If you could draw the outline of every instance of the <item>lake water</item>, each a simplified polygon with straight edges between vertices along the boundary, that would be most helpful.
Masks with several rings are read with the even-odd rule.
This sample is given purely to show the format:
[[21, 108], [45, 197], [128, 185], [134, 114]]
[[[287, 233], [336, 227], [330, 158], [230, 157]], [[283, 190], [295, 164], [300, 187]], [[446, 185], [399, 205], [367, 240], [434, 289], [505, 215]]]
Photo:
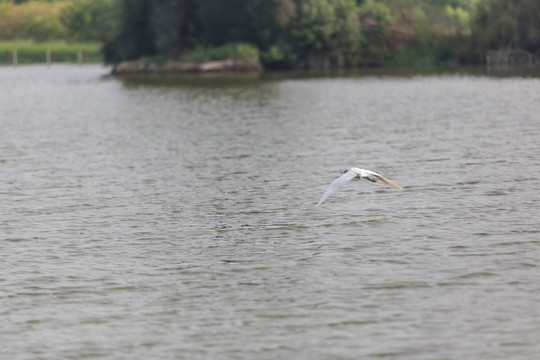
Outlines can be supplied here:
[[[104, 76], [111, 70], [100, 66], [40, 66], [0, 67], [0, 358], [10, 359], [532, 359], [540, 357], [540, 77], [454, 70], [446, 73], [363, 72], [331, 75], [286, 74], [111, 78]], [[319, 207], [314, 207], [330, 182], [352, 165], [374, 170], [404, 186], [401, 192], [379, 182], [351, 181], [332, 195]]]

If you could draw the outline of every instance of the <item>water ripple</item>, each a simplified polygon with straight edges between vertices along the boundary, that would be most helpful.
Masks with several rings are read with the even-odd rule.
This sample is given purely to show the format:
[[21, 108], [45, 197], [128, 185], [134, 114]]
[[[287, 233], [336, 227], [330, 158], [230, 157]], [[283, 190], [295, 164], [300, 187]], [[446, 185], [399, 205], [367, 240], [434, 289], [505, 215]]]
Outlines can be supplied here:
[[[73, 67], [56, 65], [47, 70], [37, 67], [1, 68], [0, 193], [0, 300], [2, 356], [11, 359], [59, 358], [320, 359], [431, 359], [435, 358], [532, 359], [539, 353], [540, 293], [538, 284], [539, 234], [540, 153], [536, 99], [540, 85], [537, 78], [438, 74], [418, 76], [323, 76], [220, 78], [100, 78], [109, 70], [94, 66]], [[383, 184], [354, 181], [333, 194], [321, 207], [314, 207], [330, 181], [351, 165], [377, 170], [403, 185], [404, 191], [394, 191]]]

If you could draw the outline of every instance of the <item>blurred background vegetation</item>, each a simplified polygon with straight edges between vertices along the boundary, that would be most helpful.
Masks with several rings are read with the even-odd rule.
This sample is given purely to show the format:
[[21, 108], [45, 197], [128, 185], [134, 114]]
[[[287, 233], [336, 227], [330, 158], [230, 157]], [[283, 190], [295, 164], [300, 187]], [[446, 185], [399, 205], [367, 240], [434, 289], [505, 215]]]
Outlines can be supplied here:
[[54, 45], [55, 51], [62, 51], [62, 46], [69, 52], [86, 44], [91, 58], [113, 63], [131, 59], [189, 59], [199, 61], [228, 57], [247, 58], [259, 57], [266, 68], [305, 68], [398, 65], [430, 65], [476, 63], [484, 62], [488, 50], [511, 48], [524, 50], [534, 56], [540, 56], [540, 1], [536, 0], [224, 0], [55, 0], [46, 1], [0, 0], [0, 63], [6, 57], [10, 59], [12, 50], [26, 48]]

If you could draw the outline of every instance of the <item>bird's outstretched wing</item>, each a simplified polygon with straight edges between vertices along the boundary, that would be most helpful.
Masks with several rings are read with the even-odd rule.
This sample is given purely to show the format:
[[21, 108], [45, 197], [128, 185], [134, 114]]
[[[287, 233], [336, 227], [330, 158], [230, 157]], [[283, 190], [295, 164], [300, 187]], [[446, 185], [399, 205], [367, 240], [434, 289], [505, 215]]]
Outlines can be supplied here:
[[317, 204], [317, 206], [318, 206], [323, 203], [324, 200], [334, 192], [340, 186], [356, 177], [357, 175], [356, 173], [348, 169], [345, 173], [335, 180], [330, 184], [321, 198]]
[[362, 169], [362, 170], [368, 174], [376, 177], [385, 183], [394, 188], [398, 189], [403, 190], [401, 186], [393, 181], [390, 180], [377, 173], [370, 170]]

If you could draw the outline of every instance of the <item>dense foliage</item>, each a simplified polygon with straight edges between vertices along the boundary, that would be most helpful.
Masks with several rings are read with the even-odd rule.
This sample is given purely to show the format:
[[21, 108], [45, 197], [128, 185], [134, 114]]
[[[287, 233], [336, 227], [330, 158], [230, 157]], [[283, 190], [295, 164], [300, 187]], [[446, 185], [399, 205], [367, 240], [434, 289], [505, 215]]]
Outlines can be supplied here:
[[84, 41], [95, 41], [104, 42], [112, 40], [116, 35], [118, 29], [119, 4], [117, 0], [72, 0], [70, 5], [63, 9], [60, 20], [68, 31], [67, 36], [69, 40]]
[[107, 44], [105, 54], [107, 60], [113, 62], [161, 53], [166, 53], [175, 56], [200, 46], [219, 46], [229, 42], [249, 42], [260, 48], [260, 57], [267, 66], [283, 67], [300, 66], [304, 67], [378, 65], [393, 59], [397, 61], [409, 61], [426, 52], [429, 63], [433, 63], [452, 58], [456, 60], [464, 49], [455, 49], [452, 39], [471, 35], [471, 18], [480, 0], [388, 0], [384, 1], [368, 0], [207, 0], [203, 2], [194, 0], [121, 0], [121, 28], [118, 36]]
[[490, 0], [482, 3], [478, 8], [473, 29], [475, 35], [473, 42], [477, 49], [483, 50], [505, 47], [520, 48], [528, 51], [536, 55], [540, 55], [540, 1], [536, 0]]
[[13, 2], [3, 1], [0, 4], [0, 40], [27, 39], [33, 39], [37, 41], [44, 41], [54, 39], [61, 39], [65, 37], [67, 33], [65, 28], [60, 21], [61, 10], [70, 4], [66, 1], [60, 2], [51, 2], [31, 1], [19, 6]]
[[36, 41], [62, 40], [73, 41], [97, 41], [103, 43], [106, 61], [113, 62], [144, 57], [187, 58], [214, 58], [220, 54], [226, 54], [227, 44], [250, 44], [267, 67], [313, 67], [378, 65], [391, 63], [400, 64], [432, 64], [454, 62], [481, 62], [488, 50], [506, 47], [519, 48], [540, 56], [540, 1], [536, 0], [252, 0], [54, 0], [46, 1], [0, 0], [0, 40], [29, 39]]

